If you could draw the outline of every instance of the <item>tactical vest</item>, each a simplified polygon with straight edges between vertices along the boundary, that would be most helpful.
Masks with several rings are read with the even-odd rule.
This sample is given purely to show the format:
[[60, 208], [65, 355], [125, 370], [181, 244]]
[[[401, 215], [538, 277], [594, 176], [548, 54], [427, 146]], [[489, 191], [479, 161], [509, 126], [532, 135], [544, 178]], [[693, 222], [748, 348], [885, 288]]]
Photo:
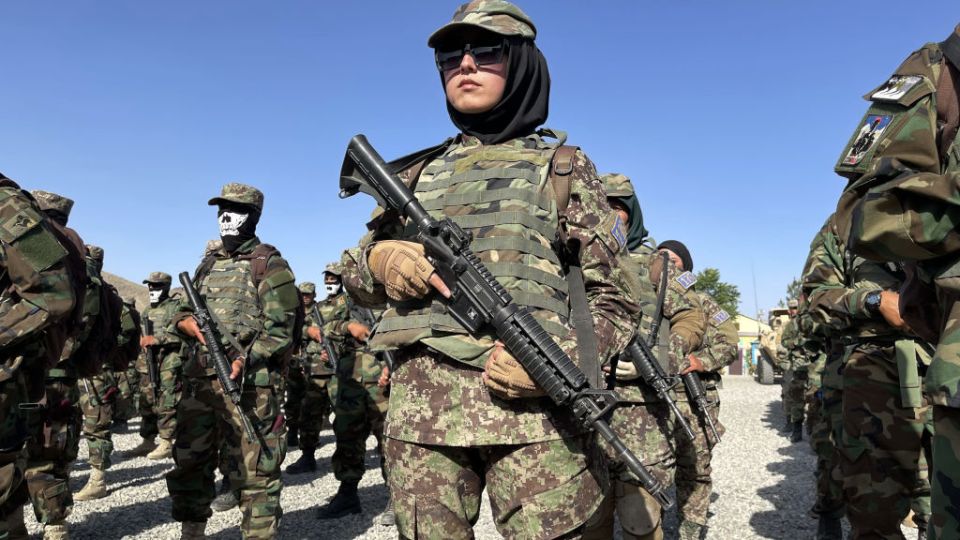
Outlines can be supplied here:
[[199, 291], [206, 299], [208, 308], [217, 320], [220, 330], [235, 337], [241, 345], [246, 347], [253, 343], [261, 329], [262, 312], [257, 288], [254, 284], [250, 260], [221, 258], [214, 262], [199, 287]]
[[[174, 314], [176, 313], [180, 302], [175, 297], [168, 297], [158, 304], [157, 306], [149, 307], [143, 311], [141, 318], [148, 319], [152, 324], [154, 337], [168, 334], [167, 328], [170, 324]], [[159, 348], [164, 349], [177, 348], [181, 345], [177, 342], [172, 344], [159, 344]]]
[[[558, 145], [545, 142], [537, 134], [496, 145], [482, 145], [473, 139], [454, 144], [423, 168], [415, 187], [417, 198], [432, 217], [439, 219], [447, 217], [472, 234], [471, 249], [519, 304], [531, 308], [533, 315], [556, 340], [567, 336], [569, 329], [568, 287], [562, 264], [554, 249], [560, 227], [556, 197], [548, 179], [551, 161]], [[443, 342], [441, 337], [451, 334], [465, 334], [464, 329], [449, 315], [440, 300], [405, 303], [393, 306], [385, 312], [378, 329], [378, 339], [390, 341], [390, 334], [399, 332], [408, 337], [407, 344], [430, 337], [428, 344], [457, 360], [473, 363], [480, 361], [474, 357], [490, 347], [458, 347], [453, 341]]]

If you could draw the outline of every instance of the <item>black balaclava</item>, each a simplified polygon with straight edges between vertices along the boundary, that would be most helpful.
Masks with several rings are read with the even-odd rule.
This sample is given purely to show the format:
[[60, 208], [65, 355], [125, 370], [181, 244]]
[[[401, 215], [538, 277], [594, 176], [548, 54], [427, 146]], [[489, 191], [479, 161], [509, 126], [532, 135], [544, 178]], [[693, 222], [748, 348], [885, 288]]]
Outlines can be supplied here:
[[68, 216], [62, 212], [57, 210], [51, 209], [47, 209], [42, 212], [48, 217], [48, 218], [60, 225], [66, 227], [68, 222]]
[[[167, 299], [169, 296], [170, 287], [159, 283], [153, 284], [152, 282], [148, 287], [148, 292], [152, 294], [150, 294], [150, 305], [155, 306]], [[159, 291], [159, 295], [155, 301], [152, 293], [155, 291]]]
[[220, 235], [224, 248], [228, 253], [233, 254], [242, 245], [256, 236], [256, 228], [261, 214], [253, 207], [242, 205], [220, 205], [218, 212], [218, 222], [220, 229]]
[[691, 255], [688, 249], [682, 242], [674, 240], [669, 240], [661, 243], [657, 246], [657, 249], [667, 249], [679, 256], [684, 266], [684, 271], [693, 271], [693, 263]]
[[[482, 113], [470, 114], [459, 112], [447, 100], [447, 109], [452, 121], [463, 133], [477, 137], [483, 144], [495, 144], [531, 134], [546, 121], [548, 115], [550, 80], [546, 59], [531, 39], [512, 39], [509, 46], [506, 84], [503, 97], [493, 109]], [[443, 73], [439, 74], [443, 84]]]
[[641, 208], [638, 199], [634, 194], [627, 197], [613, 197], [625, 206], [629, 215], [629, 223], [625, 224], [627, 227], [627, 246], [629, 251], [633, 251], [641, 246], [648, 233], [643, 224], [643, 217]]

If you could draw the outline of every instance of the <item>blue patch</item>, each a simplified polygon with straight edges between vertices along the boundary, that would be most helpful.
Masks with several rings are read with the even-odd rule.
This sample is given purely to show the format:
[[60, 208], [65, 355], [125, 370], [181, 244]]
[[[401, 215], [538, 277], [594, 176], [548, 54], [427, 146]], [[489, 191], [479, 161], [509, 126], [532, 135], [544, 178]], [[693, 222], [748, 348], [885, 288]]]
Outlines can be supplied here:
[[866, 118], [849, 150], [842, 161], [842, 165], [856, 165], [861, 162], [869, 150], [873, 148], [881, 138], [882, 134], [889, 125], [892, 119], [892, 115], [881, 115], [871, 114]]
[[619, 216], [617, 216], [615, 220], [612, 228], [611, 233], [615, 239], [618, 243], [621, 249], [627, 244], [627, 240], [626, 231], [624, 225]]
[[686, 271], [676, 278], [676, 282], [680, 284], [685, 290], [690, 288], [696, 283], [697, 279], [693, 273], [689, 271]]
[[730, 315], [724, 310], [720, 310], [719, 312], [715, 314], [712, 318], [715, 324], [719, 325], [726, 321], [730, 319]]

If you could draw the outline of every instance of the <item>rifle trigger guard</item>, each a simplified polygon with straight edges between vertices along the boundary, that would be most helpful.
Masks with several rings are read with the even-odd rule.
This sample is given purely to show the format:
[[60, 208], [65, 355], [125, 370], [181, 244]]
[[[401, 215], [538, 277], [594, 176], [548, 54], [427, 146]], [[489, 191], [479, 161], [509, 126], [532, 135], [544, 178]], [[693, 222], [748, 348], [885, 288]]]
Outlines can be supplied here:
[[581, 397], [586, 397], [600, 406], [599, 410], [588, 419], [590, 424], [601, 418], [616, 407], [619, 403], [619, 398], [614, 391], [602, 389], [588, 388], [579, 392], [575, 400]]

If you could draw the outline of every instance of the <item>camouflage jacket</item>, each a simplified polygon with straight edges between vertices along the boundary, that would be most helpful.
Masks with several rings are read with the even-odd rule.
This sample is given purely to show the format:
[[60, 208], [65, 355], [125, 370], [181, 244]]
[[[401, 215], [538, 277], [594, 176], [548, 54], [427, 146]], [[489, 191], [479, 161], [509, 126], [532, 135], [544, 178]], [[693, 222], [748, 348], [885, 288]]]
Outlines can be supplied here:
[[[444, 214], [475, 232], [471, 247], [487, 265], [501, 263], [499, 272], [517, 271], [519, 277], [497, 277], [501, 284], [517, 298], [539, 299], [541, 305], [556, 305], [556, 310], [534, 307], [533, 314], [575, 362], [579, 362], [574, 334], [566, 315], [568, 300], [560, 271], [549, 265], [537, 267], [527, 259], [555, 260], [560, 257], [553, 243], [562, 227], [571, 241], [580, 245], [580, 257], [602, 362], [624, 349], [634, 333], [637, 303], [623, 291], [624, 273], [617, 255], [625, 242], [621, 222], [610, 208], [594, 166], [582, 151], [577, 151], [571, 163], [569, 206], [560, 213], [548, 177], [550, 162], [556, 147], [535, 135], [486, 146], [473, 137], [461, 135], [439, 156], [427, 163], [417, 181], [418, 189], [427, 175], [431, 178], [429, 197], [416, 193], [436, 218]], [[383, 287], [374, 280], [366, 264], [366, 250], [373, 241], [410, 238], [400, 221], [378, 213], [361, 245], [343, 253], [343, 281], [351, 297], [364, 306], [388, 305], [373, 344], [398, 349], [401, 362], [392, 384], [391, 407], [385, 432], [391, 437], [412, 442], [461, 445], [515, 444], [563, 438], [552, 418], [555, 407], [547, 398], [505, 401], [489, 396], [479, 376], [495, 340], [491, 330], [470, 337], [457, 325], [432, 324], [409, 331], [383, 332], [386, 322], [408, 308], [388, 300]], [[425, 390], [427, 403], [414, 397], [414, 383], [405, 381], [405, 351], [414, 351], [416, 345], [432, 348], [434, 361], [423, 375], [436, 384]], [[434, 293], [423, 302], [415, 302], [418, 311], [440, 321], [447, 312]], [[449, 173], [473, 175], [474, 180], [457, 185], [470, 191], [444, 190], [439, 187]], [[514, 249], [491, 250], [488, 245], [515, 238], [537, 255]], [[522, 276], [531, 273], [556, 285], [541, 296], [528, 294], [531, 288], [541, 288], [540, 283]], [[506, 198], [494, 205], [484, 203], [480, 194]], [[460, 426], [464, 428], [437, 435], [437, 425]], [[497, 225], [483, 225], [496, 212], [502, 213]], [[525, 227], [538, 230], [536, 237], [522, 237]], [[412, 183], [409, 168], [401, 177]]]
[[706, 322], [704, 335], [701, 346], [696, 350], [692, 354], [700, 360], [706, 372], [718, 372], [735, 361], [738, 355], [739, 334], [736, 322], [729, 313], [722, 309], [710, 295], [702, 292], [697, 292]]
[[113, 369], [117, 369], [122, 365], [128, 366], [136, 361], [139, 356], [139, 340], [141, 336], [139, 321], [139, 315], [136, 311], [135, 307], [124, 302], [122, 309], [120, 321], [120, 332], [117, 336], [117, 348], [115, 353], [118, 357], [113, 363]]
[[0, 305], [0, 347], [5, 353], [0, 370], [0, 382], [10, 379], [24, 361], [43, 361], [48, 368], [60, 355], [68, 330], [64, 320], [71, 315], [77, 300], [68, 270], [64, 261], [68, 254], [32, 198], [15, 183], [0, 174], [0, 265], [4, 271], [0, 279], [3, 295]]
[[[266, 386], [273, 384], [271, 373], [279, 373], [286, 354], [292, 348], [297, 305], [301, 302], [293, 273], [285, 259], [278, 255], [270, 257], [266, 265], [266, 271], [250, 298], [241, 298], [254, 284], [249, 262], [242, 257], [251, 254], [261, 241], [255, 237], [243, 245], [232, 255], [222, 250], [216, 254], [213, 266], [195, 285], [199, 293], [206, 298], [208, 307], [220, 323], [222, 333], [238, 328], [241, 322], [249, 322], [251, 315], [234, 306], [238, 300], [259, 312], [252, 322], [257, 328], [244, 327], [242, 331], [232, 335], [244, 349], [246, 361], [245, 385]], [[213, 376], [215, 372], [212, 365], [206, 365], [205, 347], [201, 346], [200, 354], [185, 364], [185, 373], [191, 376]], [[185, 297], [180, 303], [168, 329], [169, 332], [181, 333], [175, 325], [193, 311]], [[226, 350], [232, 349], [228, 343], [223, 344]], [[223, 308], [213, 307], [217, 305], [231, 306]]]
[[[946, 58], [939, 44], [929, 43], [910, 55], [887, 81], [866, 96], [871, 103], [863, 121], [842, 155], [836, 171], [851, 180], [837, 206], [837, 221], [843, 238], [849, 237], [849, 248], [857, 254], [877, 260], [919, 261], [918, 279], [934, 289], [940, 325], [930, 332], [932, 338], [944, 330], [941, 325], [955, 319], [956, 299], [960, 294], [960, 197], [957, 190], [960, 178], [960, 143], [957, 139], [958, 66]], [[938, 350], [925, 376], [926, 391], [934, 403], [960, 408], [960, 360], [955, 350], [958, 339], [955, 331], [939, 336]], [[949, 39], [958, 39], [959, 27]]]
[[301, 350], [305, 352], [304, 360], [307, 362], [304, 366], [305, 373], [312, 376], [324, 377], [334, 375], [333, 362], [338, 360], [343, 354], [344, 341], [341, 329], [347, 311], [347, 307], [344, 293], [333, 297], [329, 297], [314, 304], [323, 320], [322, 330], [324, 335], [331, 343], [338, 356], [334, 359], [328, 359], [325, 363], [321, 359], [323, 345], [319, 342], [314, 341], [307, 336], [306, 329], [311, 326], [321, 327], [320, 321], [317, 317], [312, 306], [307, 309], [303, 335], [305, 347]]
[[[171, 330], [171, 322], [179, 310], [182, 299], [176, 294], [163, 300], [156, 305], [146, 308], [141, 315], [143, 329], [145, 326], [144, 321], [149, 319], [152, 323], [153, 336], [159, 344], [154, 348], [154, 357], [158, 365], [166, 361], [168, 365], [182, 365], [182, 351], [183, 341], [179, 333]], [[138, 357], [136, 363], [136, 371], [145, 374], [149, 372], [146, 357], [145, 349]], [[142, 335], [147, 335], [144, 330]]]

